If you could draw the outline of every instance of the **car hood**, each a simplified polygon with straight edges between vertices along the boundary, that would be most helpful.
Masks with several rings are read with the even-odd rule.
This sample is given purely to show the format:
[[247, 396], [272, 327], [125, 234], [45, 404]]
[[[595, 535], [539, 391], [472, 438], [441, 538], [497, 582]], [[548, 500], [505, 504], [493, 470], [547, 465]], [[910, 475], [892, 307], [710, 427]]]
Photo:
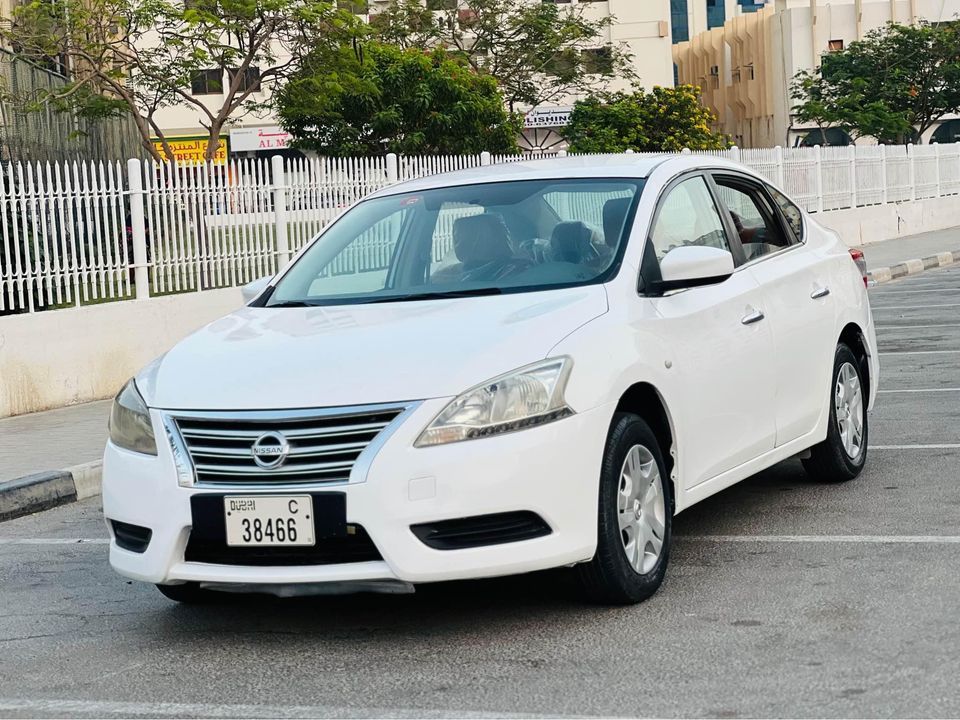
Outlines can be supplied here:
[[327, 407], [427, 399], [456, 395], [487, 379], [546, 357], [552, 347], [572, 331], [608, 310], [605, 289], [598, 285], [541, 292], [425, 301], [298, 308], [242, 308], [187, 337], [137, 375], [137, 384], [149, 407], [176, 410], [246, 410]]

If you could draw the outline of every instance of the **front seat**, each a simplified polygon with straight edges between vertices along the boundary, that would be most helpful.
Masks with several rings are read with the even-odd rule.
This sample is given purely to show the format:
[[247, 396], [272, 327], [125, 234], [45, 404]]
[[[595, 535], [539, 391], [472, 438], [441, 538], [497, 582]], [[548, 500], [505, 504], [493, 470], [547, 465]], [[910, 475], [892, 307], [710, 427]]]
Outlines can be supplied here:
[[551, 257], [554, 261], [571, 263], [581, 265], [595, 260], [600, 256], [592, 242], [594, 230], [582, 222], [576, 221], [560, 222], [554, 227], [551, 237]]
[[530, 267], [531, 263], [523, 258], [514, 258], [510, 240], [509, 232], [502, 218], [497, 214], [486, 213], [457, 219], [453, 224], [453, 240], [454, 252], [461, 265], [463, 281], [477, 281], [494, 280]]

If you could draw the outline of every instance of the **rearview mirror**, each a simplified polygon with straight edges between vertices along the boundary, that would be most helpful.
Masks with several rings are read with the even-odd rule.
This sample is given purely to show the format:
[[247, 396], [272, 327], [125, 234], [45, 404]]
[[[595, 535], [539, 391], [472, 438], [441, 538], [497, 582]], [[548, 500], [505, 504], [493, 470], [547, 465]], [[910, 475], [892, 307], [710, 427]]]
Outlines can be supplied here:
[[241, 287], [244, 304], [248, 304], [261, 294], [270, 283], [272, 276], [266, 276], [253, 281]]
[[734, 261], [730, 252], [709, 246], [691, 246], [678, 247], [668, 252], [660, 262], [661, 280], [657, 285], [657, 290], [661, 292], [720, 283], [730, 277], [734, 271]]

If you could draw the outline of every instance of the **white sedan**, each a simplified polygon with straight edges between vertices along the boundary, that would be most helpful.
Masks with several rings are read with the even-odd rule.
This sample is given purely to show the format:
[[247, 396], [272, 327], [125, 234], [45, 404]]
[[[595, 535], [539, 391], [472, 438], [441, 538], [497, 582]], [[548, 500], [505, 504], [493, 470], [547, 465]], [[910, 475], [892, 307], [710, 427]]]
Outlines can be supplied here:
[[632, 603], [655, 593], [667, 569], [674, 514], [776, 463], [798, 455], [811, 475], [823, 481], [846, 481], [860, 474], [867, 456], [867, 410], [876, 394], [879, 368], [862, 258], [790, 201], [785, 193], [743, 166], [712, 158], [615, 156], [521, 162], [434, 176], [385, 188], [359, 202], [317, 237], [244, 307], [187, 338], [128, 382], [115, 401], [104, 462], [103, 507], [111, 535], [110, 562], [122, 575], [156, 584], [170, 599], [207, 602], [223, 591], [293, 594], [359, 591], [410, 592], [417, 583], [487, 577], [572, 565], [588, 594], [599, 602]]

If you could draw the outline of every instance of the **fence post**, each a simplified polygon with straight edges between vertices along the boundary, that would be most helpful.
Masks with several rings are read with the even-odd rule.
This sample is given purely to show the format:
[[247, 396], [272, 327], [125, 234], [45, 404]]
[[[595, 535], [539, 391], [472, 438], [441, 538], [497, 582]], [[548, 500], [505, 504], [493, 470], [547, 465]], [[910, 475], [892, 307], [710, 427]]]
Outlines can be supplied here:
[[851, 144], [849, 147], [849, 156], [848, 160], [851, 185], [851, 190], [850, 194], [851, 202], [850, 208], [855, 208], [858, 206], [857, 201], [857, 178], [856, 155], [856, 145]]
[[392, 184], [397, 183], [399, 178], [398, 157], [395, 153], [388, 153], [386, 157], [386, 163], [387, 183]]
[[913, 143], [909, 143], [907, 146], [906, 151], [909, 161], [909, 180], [911, 196], [911, 200], [915, 201], [917, 197], [916, 186], [916, 181], [915, 158], [913, 150]]
[[823, 185], [822, 162], [822, 149], [820, 145], [814, 146], [815, 170], [815, 188], [817, 199], [817, 212], [821, 214], [824, 210]]
[[683, 148], [681, 151], [681, 155], [690, 155], [692, 154], [690, 149], [688, 148]]
[[778, 187], [783, 188], [785, 184], [785, 173], [783, 148], [777, 144], [774, 149], [776, 168], [775, 172], [777, 180]]
[[143, 178], [142, 166], [140, 159], [129, 159], [127, 165], [132, 240], [135, 293], [136, 300], [146, 299], [150, 297], [145, 224]]
[[483, 151], [480, 155], [480, 166], [487, 166], [491, 165], [491, 154], [487, 151]]
[[731, 161], [737, 162], [742, 162], [742, 154], [741, 150], [738, 146], [734, 145], [728, 150]]
[[887, 167], [885, 145], [880, 145], [879, 149], [881, 169], [882, 187], [882, 204], [886, 205], [889, 201], [888, 196], [888, 190]]
[[557, 152], [557, 156], [560, 157], [567, 157], [567, 150], [562, 149]]
[[283, 157], [276, 155], [271, 158], [271, 174], [273, 182], [273, 191], [275, 222], [276, 255], [277, 259], [276, 271], [281, 270], [289, 262], [288, 218], [286, 204], [286, 186]]
[[942, 186], [940, 166], [940, 145], [934, 142], [933, 144], [936, 175], [935, 173], [936, 181], [936, 197], [941, 197], [942, 193]]

